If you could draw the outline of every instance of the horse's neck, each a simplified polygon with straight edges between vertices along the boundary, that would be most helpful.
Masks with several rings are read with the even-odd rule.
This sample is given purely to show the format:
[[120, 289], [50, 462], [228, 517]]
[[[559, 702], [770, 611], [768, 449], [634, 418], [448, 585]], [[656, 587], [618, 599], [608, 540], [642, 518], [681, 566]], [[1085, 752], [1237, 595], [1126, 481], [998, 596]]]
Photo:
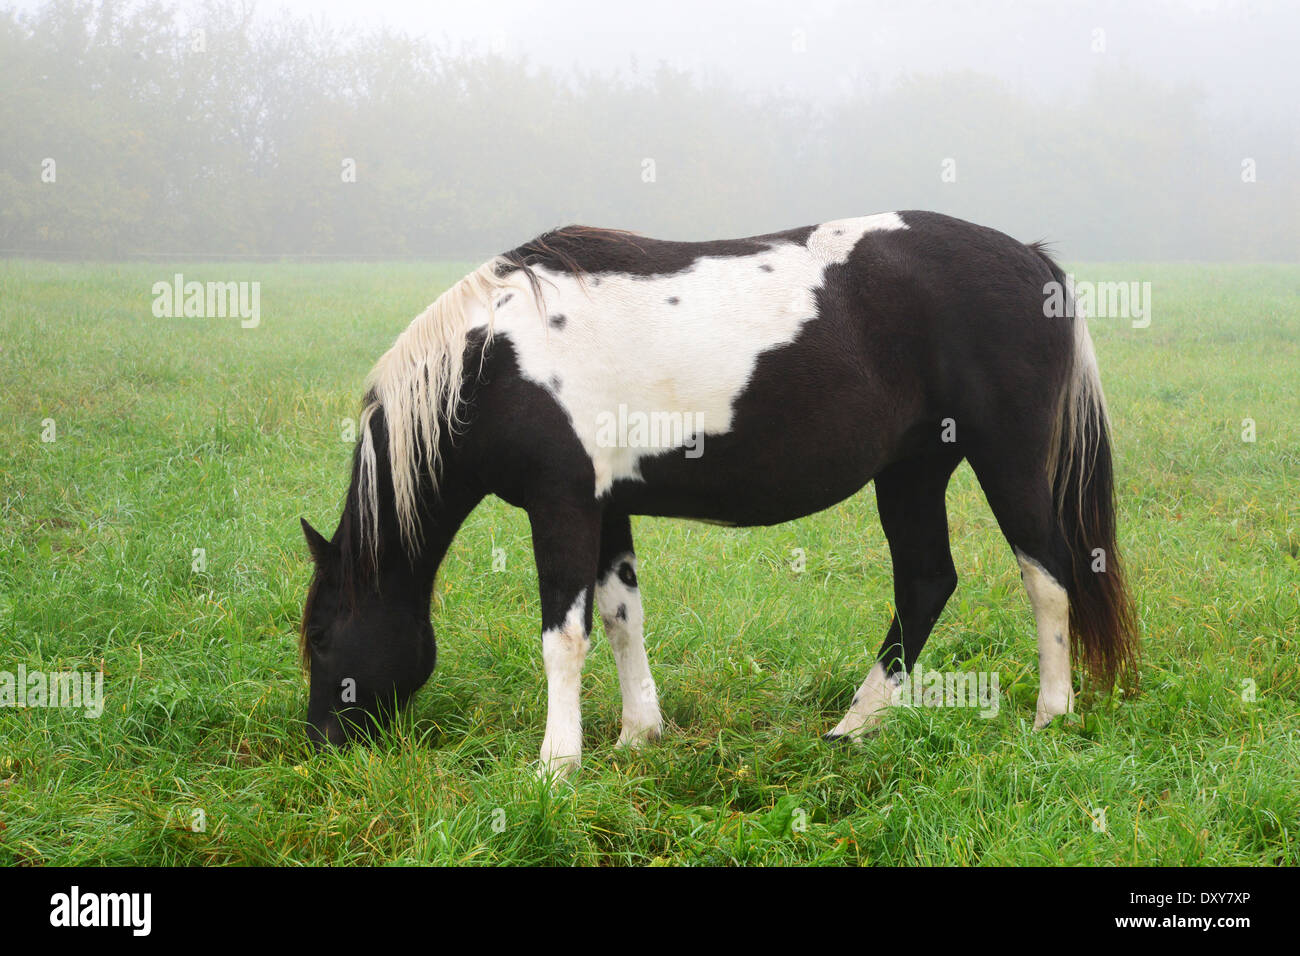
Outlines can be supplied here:
[[385, 515], [382, 524], [381, 539], [385, 542], [380, 551], [379, 565], [381, 577], [389, 577], [400, 584], [421, 607], [424, 613], [428, 612], [434, 580], [456, 534], [473, 506], [462, 501], [457, 496], [446, 500], [440, 496], [422, 503], [422, 518], [414, 555], [408, 554], [398, 535], [395, 515]]

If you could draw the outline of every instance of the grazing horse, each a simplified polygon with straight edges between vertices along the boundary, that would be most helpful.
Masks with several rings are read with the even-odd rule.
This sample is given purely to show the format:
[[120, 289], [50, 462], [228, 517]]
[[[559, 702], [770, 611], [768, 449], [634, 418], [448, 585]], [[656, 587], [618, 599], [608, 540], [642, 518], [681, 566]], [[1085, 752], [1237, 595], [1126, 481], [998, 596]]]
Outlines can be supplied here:
[[949, 547], [944, 491], [958, 462], [968, 459], [1019, 565], [1036, 621], [1040, 676], [1035, 728], [1073, 709], [1071, 651], [1107, 686], [1134, 666], [1138, 638], [1117, 552], [1109, 425], [1086, 319], [1070, 306], [1066, 276], [1039, 245], [1025, 245], [997, 231], [931, 212], [903, 211], [842, 220], [745, 239], [698, 242], [662, 241], [620, 231], [574, 226], [549, 232], [480, 266], [445, 292], [401, 334], [369, 376], [345, 508], [332, 540], [302, 523], [316, 568], [304, 611], [302, 653], [311, 673], [308, 735], [315, 744], [340, 744], [379, 728], [432, 673], [437, 655], [429, 605], [435, 574], [462, 522], [488, 493], [528, 513], [538, 574], [548, 710], [541, 755], [544, 772], [568, 772], [581, 759], [580, 680], [596, 606], [616, 659], [623, 704], [620, 743], [635, 746], [661, 733], [661, 715], [646, 652], [630, 515], [677, 517], [736, 526], [770, 525], [806, 516], [842, 501], [873, 480], [893, 566], [895, 611], [878, 658], [830, 738], [855, 738], [878, 725], [958, 582]]

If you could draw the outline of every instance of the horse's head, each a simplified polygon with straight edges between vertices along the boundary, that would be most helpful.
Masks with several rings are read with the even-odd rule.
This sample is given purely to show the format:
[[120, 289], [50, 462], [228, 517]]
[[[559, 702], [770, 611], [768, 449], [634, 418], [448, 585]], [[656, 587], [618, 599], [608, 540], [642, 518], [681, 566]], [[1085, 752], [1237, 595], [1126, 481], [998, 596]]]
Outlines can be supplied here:
[[430, 676], [436, 663], [436, 644], [426, 605], [402, 569], [361, 579], [350, 570], [337, 543], [328, 541], [303, 519], [302, 526], [316, 567], [304, 610], [302, 628], [302, 653], [310, 675], [308, 737], [315, 746], [340, 745], [367, 737], [386, 724]]

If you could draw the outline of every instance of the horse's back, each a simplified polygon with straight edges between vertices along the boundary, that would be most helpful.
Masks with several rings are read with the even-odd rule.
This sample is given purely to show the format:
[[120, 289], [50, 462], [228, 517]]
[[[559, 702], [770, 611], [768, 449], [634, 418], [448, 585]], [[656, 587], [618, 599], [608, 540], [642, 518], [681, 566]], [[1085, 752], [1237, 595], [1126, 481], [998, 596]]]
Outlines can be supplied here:
[[[823, 508], [852, 493], [883, 467], [929, 441], [931, 426], [947, 415], [960, 415], [999, 367], [1033, 361], [1035, 331], [1022, 328], [1041, 307], [1041, 285], [1051, 272], [1035, 251], [996, 231], [933, 213], [903, 212], [840, 220], [766, 236], [702, 243], [669, 242], [616, 233], [551, 234], [536, 250], [521, 246], [514, 293], [495, 310], [495, 332], [509, 339], [518, 374], [559, 404], [594, 472], [596, 495], [619, 491], [636, 510], [670, 513], [715, 512], [729, 502], [732, 513], [715, 516], [740, 523], [769, 523]], [[697, 455], [682, 453], [692, 435], [699, 435]], [[741, 478], [752, 493], [738, 495], [736, 490]]]

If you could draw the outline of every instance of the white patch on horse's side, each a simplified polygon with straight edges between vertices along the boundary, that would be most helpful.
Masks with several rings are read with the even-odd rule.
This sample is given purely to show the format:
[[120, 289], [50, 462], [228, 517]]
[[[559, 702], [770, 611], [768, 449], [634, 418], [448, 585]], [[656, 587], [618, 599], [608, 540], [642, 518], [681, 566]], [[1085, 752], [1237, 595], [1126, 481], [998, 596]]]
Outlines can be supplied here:
[[578, 595], [560, 627], [545, 631], [542, 637], [543, 657], [548, 687], [548, 708], [545, 734], [540, 753], [542, 775], [565, 776], [580, 765], [581, 754], [581, 729], [580, 696], [581, 674], [590, 643], [585, 626], [585, 608], [587, 591], [585, 587]]
[[621, 410], [699, 424], [705, 438], [730, 431], [735, 401], [748, 385], [760, 355], [795, 339], [803, 325], [816, 316], [816, 293], [829, 266], [843, 263], [866, 232], [908, 228], [895, 212], [818, 225], [805, 244], [779, 242], [753, 255], [701, 257], [684, 271], [663, 275], [600, 274], [599, 283], [535, 266], [543, 300], [542, 315], [522, 273], [509, 278], [519, 292], [495, 313], [495, 333], [510, 338], [523, 376], [548, 389], [555, 380], [563, 384], [553, 391], [594, 466], [596, 497], [606, 493], [617, 479], [640, 479], [639, 460], [686, 444], [679, 436], [652, 429], [635, 448], [608, 441], [606, 423]]
[[884, 710], [898, 701], [903, 674], [902, 670], [887, 678], [883, 662], [877, 661], [856, 694], [852, 705], [844, 717], [830, 733], [831, 737], [848, 736], [855, 740], [865, 732], [879, 726]]
[[1073, 712], [1073, 694], [1071, 673], [1068, 621], [1068, 596], [1066, 591], [1040, 564], [1017, 550], [1016, 555], [1021, 568], [1023, 581], [1035, 614], [1039, 657], [1040, 689], [1036, 710], [1035, 729], [1045, 728], [1055, 716]]
[[622, 727], [618, 745], [637, 747], [661, 734], [662, 720], [657, 698], [657, 689], [650, 670], [644, 644], [642, 603], [638, 587], [630, 587], [620, 579], [619, 570], [626, 563], [636, 572], [636, 560], [634, 554], [627, 552], [616, 559], [608, 572], [597, 582], [596, 601], [617, 666], [622, 700]]

